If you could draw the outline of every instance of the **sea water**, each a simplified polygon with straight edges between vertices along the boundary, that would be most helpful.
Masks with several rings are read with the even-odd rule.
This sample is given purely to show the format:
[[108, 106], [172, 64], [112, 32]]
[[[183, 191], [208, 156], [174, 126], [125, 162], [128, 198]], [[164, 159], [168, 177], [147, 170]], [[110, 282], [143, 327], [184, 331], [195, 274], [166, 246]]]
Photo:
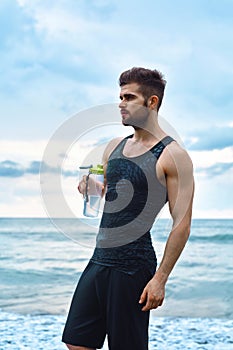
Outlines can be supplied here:
[[[71, 227], [75, 230], [78, 243], [58, 231], [49, 219], [13, 219], [1, 218], [0, 224], [0, 349], [28, 349], [59, 350], [66, 349], [65, 345], [61, 343], [61, 336], [72, 295], [78, 280], [88, 260], [92, 254], [95, 237], [95, 230], [91, 227], [87, 230], [80, 220], [64, 220], [63, 227]], [[149, 349], [167, 350], [172, 349], [233, 349], [233, 282], [232, 278], [233, 262], [232, 246], [233, 240], [233, 220], [193, 220], [190, 238], [186, 247], [168, 281], [166, 291], [166, 298], [163, 306], [151, 312], [150, 327], [149, 331], [150, 337]], [[159, 260], [161, 259], [164, 247], [170, 228], [170, 222], [161, 218], [153, 228], [152, 233], [153, 243]], [[104, 349], [108, 348], [105, 342]]]

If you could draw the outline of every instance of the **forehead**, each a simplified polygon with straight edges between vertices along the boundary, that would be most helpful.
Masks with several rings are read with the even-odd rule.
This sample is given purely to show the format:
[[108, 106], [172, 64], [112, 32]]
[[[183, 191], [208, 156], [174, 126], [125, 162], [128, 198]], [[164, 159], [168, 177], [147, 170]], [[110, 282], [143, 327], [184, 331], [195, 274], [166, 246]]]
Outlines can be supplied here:
[[139, 96], [142, 95], [140, 91], [139, 90], [140, 87], [138, 83], [129, 83], [131, 84], [127, 84], [121, 87], [120, 94], [120, 96], [123, 96], [125, 94], [131, 94]]

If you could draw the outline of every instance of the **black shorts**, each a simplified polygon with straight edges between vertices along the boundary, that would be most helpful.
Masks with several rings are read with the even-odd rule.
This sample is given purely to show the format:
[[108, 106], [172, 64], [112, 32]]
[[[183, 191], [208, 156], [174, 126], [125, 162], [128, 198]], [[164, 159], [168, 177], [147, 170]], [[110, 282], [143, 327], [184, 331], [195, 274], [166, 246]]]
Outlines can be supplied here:
[[141, 310], [142, 306], [139, 302], [140, 296], [146, 284], [152, 278], [151, 274], [147, 269], [143, 268], [131, 275], [119, 271], [111, 267], [108, 267], [89, 262], [80, 279], [74, 294], [67, 320], [63, 334], [62, 341], [68, 344], [93, 348], [102, 348], [107, 333], [109, 350], [148, 350], [148, 333], [149, 311], [145, 312]]

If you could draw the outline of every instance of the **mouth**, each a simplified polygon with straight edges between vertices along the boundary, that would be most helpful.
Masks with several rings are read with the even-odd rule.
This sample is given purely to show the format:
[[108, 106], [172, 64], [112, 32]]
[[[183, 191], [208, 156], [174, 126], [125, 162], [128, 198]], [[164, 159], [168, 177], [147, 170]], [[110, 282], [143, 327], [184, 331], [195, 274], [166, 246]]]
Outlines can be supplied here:
[[120, 112], [123, 119], [127, 116], [129, 115], [128, 111], [123, 109], [122, 108], [121, 112]]

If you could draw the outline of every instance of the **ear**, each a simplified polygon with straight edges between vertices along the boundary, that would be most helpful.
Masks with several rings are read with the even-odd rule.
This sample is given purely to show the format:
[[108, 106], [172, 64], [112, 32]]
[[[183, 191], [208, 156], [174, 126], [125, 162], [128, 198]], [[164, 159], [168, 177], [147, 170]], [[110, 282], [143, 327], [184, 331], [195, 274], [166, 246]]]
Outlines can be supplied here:
[[157, 95], [154, 95], [150, 97], [148, 101], [148, 107], [152, 110], [157, 109], [157, 104], [158, 106], [159, 99]]

